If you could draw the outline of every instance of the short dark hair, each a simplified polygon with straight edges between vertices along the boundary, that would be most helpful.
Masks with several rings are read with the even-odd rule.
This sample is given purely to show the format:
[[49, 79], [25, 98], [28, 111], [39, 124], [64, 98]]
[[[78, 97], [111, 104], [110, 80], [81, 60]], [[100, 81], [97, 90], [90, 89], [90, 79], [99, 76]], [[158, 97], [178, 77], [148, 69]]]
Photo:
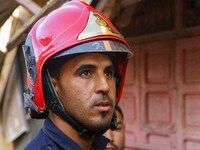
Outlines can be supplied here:
[[118, 104], [117, 103], [115, 107], [116, 111], [118, 111], [122, 116], [122, 118], [124, 118], [124, 114], [123, 114], [122, 110]]

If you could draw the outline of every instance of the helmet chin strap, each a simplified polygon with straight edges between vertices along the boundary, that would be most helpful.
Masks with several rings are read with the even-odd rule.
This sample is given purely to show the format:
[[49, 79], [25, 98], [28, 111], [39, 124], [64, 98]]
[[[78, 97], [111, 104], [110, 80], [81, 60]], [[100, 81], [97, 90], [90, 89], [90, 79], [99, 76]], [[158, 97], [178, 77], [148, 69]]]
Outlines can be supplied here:
[[53, 111], [56, 114], [60, 117], [65, 121], [67, 122], [76, 129], [79, 133], [81, 135], [88, 138], [91, 138], [95, 136], [101, 135], [106, 132], [110, 127], [111, 130], [115, 130], [117, 127], [117, 120], [116, 113], [113, 114], [113, 117], [109, 127], [103, 130], [97, 131], [95, 131], [89, 130], [82, 126], [75, 120], [65, 112], [64, 108], [58, 97], [56, 93], [53, 85], [51, 79], [50, 75], [48, 71], [49, 70], [46, 70], [43, 75], [43, 85], [45, 98], [47, 107]]

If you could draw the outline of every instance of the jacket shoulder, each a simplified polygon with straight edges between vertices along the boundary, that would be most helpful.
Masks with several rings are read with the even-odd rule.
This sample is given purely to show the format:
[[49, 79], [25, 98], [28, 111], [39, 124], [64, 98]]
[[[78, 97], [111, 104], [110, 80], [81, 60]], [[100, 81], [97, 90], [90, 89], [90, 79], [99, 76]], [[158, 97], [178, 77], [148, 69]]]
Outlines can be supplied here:
[[40, 130], [40, 132], [25, 146], [24, 150], [62, 150], [62, 148], [60, 147], [53, 141], [42, 132], [42, 130]]

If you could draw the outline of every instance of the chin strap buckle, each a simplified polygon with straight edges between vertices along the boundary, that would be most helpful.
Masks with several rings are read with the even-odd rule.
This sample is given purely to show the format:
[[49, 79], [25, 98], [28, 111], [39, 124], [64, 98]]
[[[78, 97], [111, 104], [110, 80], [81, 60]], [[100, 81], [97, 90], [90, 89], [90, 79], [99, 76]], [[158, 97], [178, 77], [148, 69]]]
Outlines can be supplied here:
[[24, 106], [25, 108], [29, 108], [35, 110], [35, 111], [39, 111], [39, 110], [33, 101], [33, 99], [35, 95], [35, 93], [33, 89], [29, 86], [28, 89], [28, 93], [24, 93]]

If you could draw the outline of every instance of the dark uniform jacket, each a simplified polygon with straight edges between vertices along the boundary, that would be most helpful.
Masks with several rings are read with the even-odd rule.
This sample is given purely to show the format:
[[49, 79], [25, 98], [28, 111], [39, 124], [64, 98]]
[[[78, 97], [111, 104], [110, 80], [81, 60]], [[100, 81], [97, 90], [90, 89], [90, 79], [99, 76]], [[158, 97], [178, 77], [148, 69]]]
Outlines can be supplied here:
[[[34, 138], [24, 149], [25, 150], [82, 150], [81, 147], [70, 138], [57, 128], [49, 118], [48, 117], [45, 121], [43, 128], [40, 131]], [[106, 137], [102, 136], [99, 136], [94, 139], [91, 150], [105, 150], [106, 148], [106, 146], [109, 141]]]

